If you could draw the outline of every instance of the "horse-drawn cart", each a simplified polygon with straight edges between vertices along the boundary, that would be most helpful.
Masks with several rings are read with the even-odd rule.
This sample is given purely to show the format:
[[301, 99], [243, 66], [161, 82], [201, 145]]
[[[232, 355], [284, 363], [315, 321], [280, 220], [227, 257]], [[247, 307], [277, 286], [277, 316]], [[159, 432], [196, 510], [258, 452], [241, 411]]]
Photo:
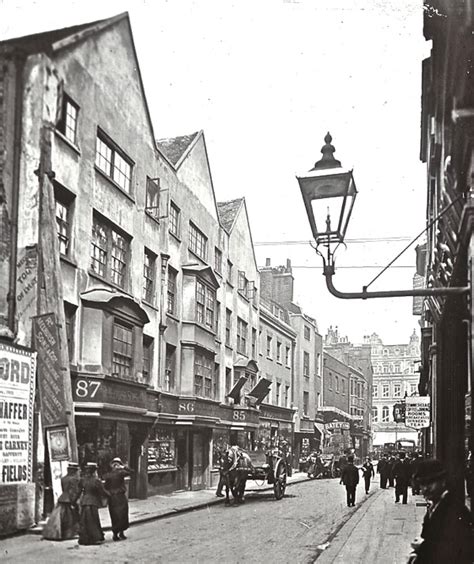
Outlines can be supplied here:
[[278, 500], [282, 499], [285, 493], [287, 482], [287, 469], [286, 462], [281, 456], [278, 450], [274, 449], [271, 453], [267, 454], [261, 451], [251, 452], [248, 453], [253, 466], [248, 473], [248, 479], [259, 481], [265, 481], [269, 484], [273, 485], [274, 496]]

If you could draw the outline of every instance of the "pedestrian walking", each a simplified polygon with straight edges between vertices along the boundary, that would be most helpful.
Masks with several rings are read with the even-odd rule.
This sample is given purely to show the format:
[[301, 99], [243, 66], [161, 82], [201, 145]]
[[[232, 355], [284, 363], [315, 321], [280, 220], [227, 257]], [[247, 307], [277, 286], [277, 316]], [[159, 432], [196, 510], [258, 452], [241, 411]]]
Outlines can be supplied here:
[[121, 459], [117, 457], [112, 460], [110, 464], [111, 468], [110, 472], [104, 476], [105, 482], [104, 486], [106, 490], [110, 495], [108, 501], [108, 505], [111, 521], [114, 541], [126, 540], [125, 532], [129, 527], [129, 510], [125, 480], [132, 472], [127, 466], [123, 464]]
[[472, 564], [474, 560], [474, 543], [473, 526], [469, 511], [464, 505], [454, 497], [448, 485], [447, 473], [443, 465], [436, 459], [421, 461], [414, 476], [427, 503], [427, 510], [423, 522], [421, 536], [412, 542], [413, 551], [410, 555], [408, 560], [409, 564], [442, 564], [450, 562], [458, 564]]
[[412, 474], [411, 481], [412, 491], [412, 495], [416, 495], [420, 494], [420, 490], [418, 482], [413, 478], [418, 471], [419, 465], [422, 460], [421, 454], [414, 452], [411, 459], [411, 470]]
[[80, 493], [79, 465], [76, 463], [68, 463], [67, 475], [61, 478], [61, 482], [62, 492], [58, 499], [58, 501], [42, 531], [42, 535], [44, 539], [53, 540], [65, 540], [74, 538], [79, 533], [79, 512], [77, 503]]
[[394, 466], [393, 473], [395, 481], [395, 503], [398, 503], [402, 496], [402, 503], [406, 505], [408, 494], [408, 486], [410, 483], [412, 473], [410, 461], [406, 457], [405, 452], [399, 452], [399, 459]]
[[102, 500], [109, 497], [109, 493], [105, 490], [103, 485], [97, 474], [97, 464], [90, 462], [87, 463], [84, 471], [84, 475], [81, 479], [79, 484], [82, 497], [81, 502], [79, 537], [79, 545], [86, 545], [101, 544], [104, 540], [104, 536], [100, 521], [98, 510], [103, 504]]
[[342, 471], [341, 477], [340, 484], [344, 484], [346, 488], [347, 498], [347, 507], [355, 506], [355, 496], [357, 484], [359, 483], [359, 472], [357, 468], [354, 464], [354, 456], [350, 454], [347, 458], [347, 463], [344, 467]]
[[377, 472], [380, 476], [380, 488], [385, 489], [387, 488], [387, 484], [390, 472], [389, 464], [388, 459], [386, 454], [383, 454], [381, 459], [377, 462]]
[[367, 456], [363, 465], [361, 469], [362, 469], [365, 486], [365, 493], [368, 494], [369, 492], [371, 480], [375, 475], [374, 469], [373, 465], [370, 460], [370, 457]]
[[388, 479], [389, 487], [394, 487], [395, 485], [394, 468], [397, 462], [397, 459], [392, 455], [394, 454], [390, 454], [387, 465], [388, 473]]

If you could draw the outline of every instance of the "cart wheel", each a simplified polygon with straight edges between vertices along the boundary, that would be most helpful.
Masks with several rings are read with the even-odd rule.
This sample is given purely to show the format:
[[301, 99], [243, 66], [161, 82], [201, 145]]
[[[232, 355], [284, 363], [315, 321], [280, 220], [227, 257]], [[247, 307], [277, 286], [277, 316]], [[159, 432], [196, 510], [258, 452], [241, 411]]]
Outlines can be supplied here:
[[279, 501], [283, 497], [286, 489], [287, 481], [287, 472], [285, 463], [281, 459], [277, 463], [274, 475], [274, 486], [273, 484], [275, 498]]

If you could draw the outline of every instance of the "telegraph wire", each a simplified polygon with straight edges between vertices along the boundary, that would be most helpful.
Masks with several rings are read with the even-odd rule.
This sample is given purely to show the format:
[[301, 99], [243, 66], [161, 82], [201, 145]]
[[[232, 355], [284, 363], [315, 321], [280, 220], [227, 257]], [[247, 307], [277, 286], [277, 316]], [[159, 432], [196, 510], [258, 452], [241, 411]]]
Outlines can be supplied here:
[[[392, 242], [410, 241], [411, 237], [401, 236], [394, 236], [392, 237], [372, 237], [362, 238], [346, 239], [346, 243], [357, 243], [355, 244], [364, 243]], [[311, 241], [309, 240], [287, 240], [285, 241], [264, 241], [254, 242], [254, 246], [281, 246], [304, 245], [310, 245]]]

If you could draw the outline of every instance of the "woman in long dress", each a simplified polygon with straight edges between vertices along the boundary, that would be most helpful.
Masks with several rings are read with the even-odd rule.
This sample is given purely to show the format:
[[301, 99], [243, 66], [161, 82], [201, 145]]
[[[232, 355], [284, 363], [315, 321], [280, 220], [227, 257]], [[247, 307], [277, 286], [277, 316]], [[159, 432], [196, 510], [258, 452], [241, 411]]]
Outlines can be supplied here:
[[71, 539], [77, 536], [79, 527], [79, 513], [77, 503], [80, 493], [79, 480], [79, 465], [76, 463], [68, 463], [67, 475], [61, 478], [62, 493], [58, 499], [58, 501], [42, 531], [43, 538], [50, 540], [62, 540]]
[[129, 526], [129, 516], [128, 501], [126, 493], [125, 478], [130, 475], [131, 471], [127, 466], [123, 464], [120, 458], [114, 458], [111, 462], [111, 471], [105, 475], [105, 488], [110, 494], [108, 506], [112, 525], [113, 536], [113, 540], [117, 541], [126, 539], [124, 532]]
[[80, 488], [82, 493], [79, 536], [79, 544], [84, 545], [101, 544], [104, 540], [104, 536], [100, 521], [98, 510], [102, 505], [102, 500], [109, 497], [109, 493], [104, 487], [97, 474], [97, 465], [94, 463], [87, 463], [84, 474], [80, 481]]

